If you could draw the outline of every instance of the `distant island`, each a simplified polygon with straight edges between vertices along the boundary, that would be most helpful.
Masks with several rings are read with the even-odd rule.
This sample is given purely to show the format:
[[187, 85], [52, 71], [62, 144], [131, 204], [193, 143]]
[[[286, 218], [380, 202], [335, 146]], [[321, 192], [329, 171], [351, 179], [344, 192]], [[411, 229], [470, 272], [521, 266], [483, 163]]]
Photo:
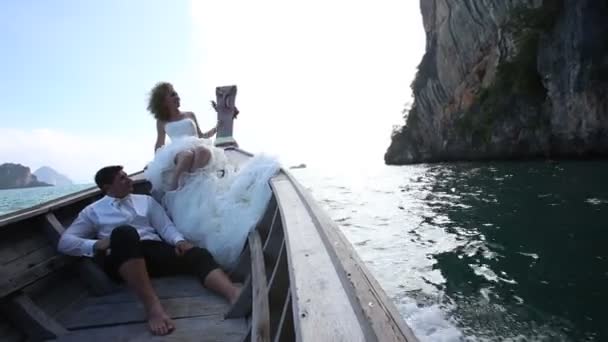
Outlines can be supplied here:
[[36, 187], [73, 184], [71, 180], [49, 167], [42, 167], [32, 174], [29, 167], [13, 163], [0, 164], [0, 189], [10, 189]]
[[39, 181], [47, 183], [52, 185], [57, 186], [73, 185], [73, 182], [66, 176], [47, 166], [43, 166], [38, 169], [33, 173]]

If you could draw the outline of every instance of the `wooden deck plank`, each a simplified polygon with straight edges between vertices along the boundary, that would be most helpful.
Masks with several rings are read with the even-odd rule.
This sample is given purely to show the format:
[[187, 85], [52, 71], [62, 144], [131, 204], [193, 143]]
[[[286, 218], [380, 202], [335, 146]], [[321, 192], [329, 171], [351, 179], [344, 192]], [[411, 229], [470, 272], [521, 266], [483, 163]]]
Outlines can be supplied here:
[[3, 235], [0, 239], [0, 265], [4, 266], [26, 255], [43, 247], [48, 244], [45, 236], [28, 227], [23, 227], [23, 229], [16, 230], [9, 235]]
[[54, 255], [24, 271], [16, 274], [2, 272], [0, 279], [0, 298], [5, 296], [22, 288], [33, 283], [38, 280], [63, 267], [73, 262], [73, 259], [60, 255]]
[[[156, 278], [151, 278], [152, 285], [160, 299], [187, 297], [208, 296], [221, 303], [223, 299], [204, 288], [200, 281], [195, 276], [179, 276]], [[123, 284], [117, 292], [101, 297], [91, 297], [83, 301], [83, 305], [90, 305], [126, 302], [134, 302], [138, 301], [137, 297]]]
[[122, 325], [108, 327], [89, 329], [85, 329], [74, 331], [57, 339], [56, 342], [104, 342], [111, 341], [115, 342], [130, 341], [190, 341], [194, 342], [203, 341], [221, 341], [232, 342], [241, 341], [246, 334], [247, 325], [244, 319], [232, 320], [224, 320], [218, 317], [194, 317], [173, 320], [177, 329], [169, 335], [163, 336], [153, 336], [148, 330], [146, 324], [142, 323]]
[[64, 334], [68, 331], [38, 306], [26, 295], [20, 294], [7, 299], [2, 303], [0, 308], [3, 314], [10, 319], [14, 326], [18, 327], [22, 331], [31, 339], [36, 340], [50, 339]]
[[44, 229], [46, 233], [48, 238], [51, 242], [53, 247], [56, 247], [61, 236], [65, 231], [63, 224], [58, 220], [54, 213], [50, 212], [45, 215], [45, 222]]
[[74, 303], [88, 297], [88, 292], [85, 286], [78, 276], [74, 269], [67, 268], [53, 273], [47, 277], [36, 282], [24, 288], [22, 292], [27, 295], [42, 309], [50, 315], [54, 316]]
[[282, 213], [283, 225], [288, 251], [291, 293], [297, 299], [292, 302], [294, 311], [297, 316], [296, 333], [297, 338], [304, 341], [364, 341], [374, 339], [364, 327], [353, 307], [337, 273], [335, 265], [324, 244], [310, 215], [291, 182], [282, 174], [273, 179], [271, 183]]
[[[146, 321], [145, 311], [143, 305], [139, 302], [121, 302], [117, 303], [90, 305], [76, 305], [72, 311], [59, 317], [59, 321], [65, 326], [70, 329], [78, 329], [132, 323], [140, 323]], [[225, 313], [229, 306], [227, 302], [215, 300], [216, 296], [202, 295], [195, 297], [186, 297], [162, 299], [160, 300], [167, 314], [172, 318], [182, 318], [204, 316], [216, 316], [220, 317]]]
[[265, 264], [261, 240], [260, 236], [256, 230], [249, 234], [249, 241], [251, 250], [252, 268], [252, 295], [253, 293], [252, 303], [251, 341], [270, 341], [270, 323], [268, 297], [268, 288]]
[[27, 270], [37, 265], [53, 256], [57, 255], [57, 253], [53, 247], [47, 244], [38, 249], [31, 252], [3, 266], [0, 272], [0, 277], [3, 278], [14, 276]]

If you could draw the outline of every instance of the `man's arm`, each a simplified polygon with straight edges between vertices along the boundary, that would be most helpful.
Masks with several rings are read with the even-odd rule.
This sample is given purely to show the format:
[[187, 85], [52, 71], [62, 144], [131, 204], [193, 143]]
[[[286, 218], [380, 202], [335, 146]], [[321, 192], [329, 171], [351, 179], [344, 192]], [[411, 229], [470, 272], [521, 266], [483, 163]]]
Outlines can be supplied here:
[[217, 123], [215, 127], [208, 131], [204, 133], [201, 130], [196, 118], [195, 114], [193, 112], [189, 112], [185, 114], [194, 121], [197, 130], [198, 136], [199, 138], [203, 138], [208, 139], [212, 137], [217, 133]]
[[58, 244], [58, 250], [62, 253], [75, 256], [85, 256], [94, 257], [94, 245], [98, 241], [94, 239], [96, 236], [95, 225], [90, 216], [91, 214], [91, 208], [86, 208], [78, 214], [78, 216], [75, 220], [66, 230], [61, 237]]
[[156, 200], [150, 196], [147, 196], [148, 202], [149, 203], [147, 215], [151, 225], [160, 235], [166, 242], [174, 246], [180, 241], [186, 240], [181, 233], [177, 231], [176, 227], [167, 215], [164, 209]]

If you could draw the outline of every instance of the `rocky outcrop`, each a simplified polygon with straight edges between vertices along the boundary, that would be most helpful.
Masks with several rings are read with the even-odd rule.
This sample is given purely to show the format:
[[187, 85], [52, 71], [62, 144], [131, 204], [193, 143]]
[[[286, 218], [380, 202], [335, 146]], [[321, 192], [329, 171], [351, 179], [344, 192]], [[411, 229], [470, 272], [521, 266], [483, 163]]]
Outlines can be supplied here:
[[385, 155], [385, 162], [393, 164], [455, 160], [521, 158], [536, 157], [583, 157], [608, 155], [608, 19], [608, 2], [592, 0], [421, 0], [421, 8], [427, 39], [427, 48], [413, 84], [414, 104], [407, 113], [405, 126], [393, 133], [392, 142]]
[[73, 183], [68, 177], [47, 166], [43, 166], [38, 169], [33, 173], [39, 181], [47, 183], [56, 186], [61, 186], [72, 185]]
[[5, 163], [0, 165], [0, 189], [5, 189], [20, 188], [44, 186], [50, 186], [50, 184], [38, 181], [35, 175], [31, 175], [30, 168], [19, 164]]

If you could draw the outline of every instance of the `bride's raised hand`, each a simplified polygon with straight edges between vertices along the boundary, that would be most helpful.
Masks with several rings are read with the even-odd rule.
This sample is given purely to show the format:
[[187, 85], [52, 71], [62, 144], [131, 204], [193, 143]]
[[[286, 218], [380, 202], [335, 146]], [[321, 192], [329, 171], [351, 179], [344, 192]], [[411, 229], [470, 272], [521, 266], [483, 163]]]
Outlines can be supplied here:
[[[233, 117], [235, 120], [240, 112], [236, 106], [234, 108]], [[218, 112], [217, 105], [217, 103], [215, 101], [211, 100], [211, 105], [216, 112]], [[219, 125], [219, 120], [218, 123]]]

